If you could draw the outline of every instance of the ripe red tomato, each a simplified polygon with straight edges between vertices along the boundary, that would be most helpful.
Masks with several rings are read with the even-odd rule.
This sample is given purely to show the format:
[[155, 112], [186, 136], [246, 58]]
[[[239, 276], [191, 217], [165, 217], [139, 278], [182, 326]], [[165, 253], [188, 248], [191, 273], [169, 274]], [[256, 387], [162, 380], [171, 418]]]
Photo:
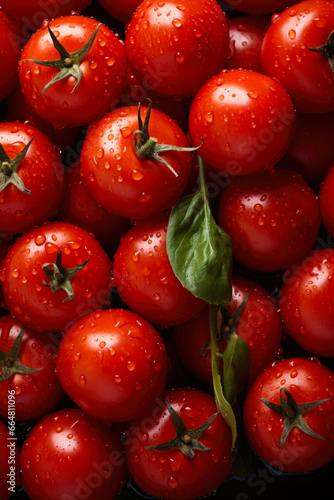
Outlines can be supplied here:
[[0, 101], [4, 100], [7, 97], [14, 87], [18, 79], [17, 63], [20, 57], [21, 45], [19, 38], [19, 29], [15, 22], [11, 19], [0, 5], [0, 44], [1, 48], [0, 67], [0, 72], [1, 76], [0, 83]]
[[1, 278], [5, 300], [13, 316], [24, 323], [28, 327], [38, 331], [44, 330], [61, 331], [77, 318], [100, 308], [108, 302], [111, 283], [110, 279], [112, 264], [108, 256], [97, 241], [86, 231], [70, 223], [54, 222], [36, 228], [18, 238], [7, 255], [1, 270]]
[[86, 412], [98, 418], [112, 422], [125, 421], [138, 417], [145, 412], [165, 388], [168, 365], [168, 359], [163, 341], [158, 333], [151, 325], [138, 315], [124, 309], [109, 309], [95, 312], [78, 320], [66, 333], [60, 343], [57, 359], [57, 372], [64, 390], [75, 403]]
[[[209, 426], [197, 439], [203, 449], [195, 448], [196, 444], [192, 432], [207, 422], [217, 411], [214, 399], [209, 395], [201, 391], [188, 389], [169, 390], [146, 414], [130, 423], [126, 431], [125, 451], [126, 465], [130, 475], [136, 483], [146, 494], [165, 499], [188, 500], [200, 498], [214, 490], [229, 478], [231, 474], [231, 433], [221, 414], [217, 414]], [[177, 434], [175, 423], [170, 411], [176, 412], [176, 419], [181, 420], [178, 438], [183, 445], [184, 453], [177, 448], [151, 450], [147, 448], [158, 445], [173, 439]], [[185, 443], [181, 440], [186, 434], [188, 438]], [[167, 408], [166, 402], [170, 405], [171, 410]], [[192, 458], [184, 454], [193, 454]]]
[[298, 173], [289, 170], [277, 168], [275, 171], [232, 179], [220, 198], [217, 216], [218, 224], [231, 236], [234, 259], [247, 268], [265, 272], [273, 272], [285, 269], [302, 257], [312, 248], [320, 229], [320, 212], [315, 194]]
[[[246, 298], [248, 293], [251, 292], [244, 308], [237, 323], [236, 334], [247, 342], [251, 353], [251, 364], [249, 378], [250, 382], [263, 370], [274, 357], [278, 350], [282, 335], [282, 322], [275, 303], [266, 290], [259, 284], [240, 276], [233, 276], [232, 281], [232, 300], [226, 307], [228, 317], [232, 316], [241, 305]], [[211, 353], [208, 344], [210, 334], [209, 311], [208, 306], [187, 322], [173, 328], [173, 337], [179, 356], [189, 371], [199, 378], [207, 382], [212, 382], [211, 359]], [[222, 338], [219, 342], [219, 350], [223, 353], [226, 347], [226, 342]], [[202, 353], [204, 346], [208, 347]], [[227, 317], [224, 324], [227, 325]]]
[[334, 310], [332, 298], [334, 291], [334, 285], [332, 281], [334, 274], [334, 248], [324, 248], [310, 253], [287, 272], [284, 278], [284, 282], [280, 290], [279, 305], [286, 332], [303, 348], [315, 355], [329, 357], [334, 357]]
[[[171, 207], [181, 195], [187, 183], [190, 171], [191, 159], [191, 152], [168, 151], [161, 154], [161, 158], [168, 162], [174, 173], [166, 165], [151, 157], [141, 158], [137, 155], [134, 146], [134, 133], [139, 130], [138, 119], [138, 107], [127, 107], [115, 110], [103, 117], [92, 129], [85, 139], [80, 158], [82, 171], [88, 188], [98, 202], [105, 208], [117, 214], [133, 220], [153, 215]], [[149, 135], [160, 144], [170, 144], [180, 147], [189, 147], [186, 137], [178, 125], [166, 115], [156, 110], [152, 110], [149, 125]], [[148, 107], [140, 110], [143, 122], [147, 114]]]
[[[123, 43], [115, 36], [111, 30], [94, 19], [82, 16], [65, 16], [46, 23], [35, 33], [24, 47], [19, 64], [19, 72], [22, 91], [30, 105], [39, 116], [52, 123], [67, 126], [83, 126], [99, 118], [111, 109], [114, 102], [119, 98], [125, 81], [127, 64]], [[44, 66], [43, 61], [59, 61], [56, 67]], [[48, 27], [52, 31], [55, 37], [53, 42]], [[56, 48], [53, 44], [59, 42], [61, 46]], [[86, 46], [85, 54], [79, 51]], [[89, 42], [93, 40], [93, 44], [89, 48]]]
[[225, 4], [239, 11], [254, 15], [258, 15], [274, 13], [283, 11], [286, 7], [294, 4], [297, 0], [224, 0]]
[[134, 74], [141, 83], [148, 83], [155, 92], [176, 97], [191, 96], [213, 75], [222, 69], [229, 53], [229, 46], [228, 25], [225, 15], [216, 0], [208, 0], [204, 3], [197, 0], [185, 0], [181, 3], [177, 0], [153, 0], [149, 2], [144, 1], [140, 4], [126, 28], [125, 46], [129, 64]]
[[0, 143], [3, 149], [0, 153], [0, 232], [15, 234], [19, 234], [28, 230], [33, 226], [41, 223], [55, 212], [60, 202], [64, 188], [64, 168], [59, 154], [47, 136], [34, 127], [28, 124], [15, 122], [0, 123]]
[[18, 445], [15, 436], [11, 435], [7, 426], [0, 420], [0, 482], [1, 500], [8, 500], [13, 497], [14, 490], [20, 483], [19, 460], [19, 456], [20, 454]]
[[161, 216], [140, 221], [125, 234], [114, 256], [114, 262], [113, 275], [116, 287], [122, 299], [131, 309], [145, 318], [159, 325], [170, 326], [185, 322], [207, 304], [187, 290], [176, 277], [169, 261], [166, 248], [166, 237], [168, 221], [168, 216]]
[[278, 16], [274, 17], [263, 41], [261, 58], [264, 73], [279, 80], [291, 97], [298, 112], [307, 113], [319, 113], [334, 110], [334, 76], [328, 58], [321, 54], [308, 49], [325, 45], [334, 29], [334, 5], [332, 1], [316, 0], [307, 0], [293, 5]]
[[[8, 404], [7, 397], [10, 390], [15, 394], [15, 417], [17, 421], [30, 420], [41, 417], [55, 408], [65, 395], [55, 371], [55, 358], [57, 351], [57, 339], [50, 334], [46, 335], [28, 330], [25, 330], [18, 352], [13, 353], [4, 360], [4, 365], [0, 362], [1, 371], [0, 376], [0, 416], [6, 419], [8, 415]], [[1, 316], [0, 321], [0, 350], [4, 353], [11, 353], [15, 342], [23, 328], [22, 324], [8, 316]], [[39, 369], [39, 371], [24, 373], [24, 367]], [[18, 366], [17, 360], [25, 367]]]
[[204, 161], [217, 170], [221, 170], [230, 175], [243, 175], [260, 172], [272, 167], [284, 154], [292, 139], [295, 121], [295, 113], [290, 97], [278, 82], [266, 76], [256, 72], [245, 70], [225, 70], [207, 81], [196, 95], [190, 109], [189, 124], [189, 131], [193, 144], [199, 144], [203, 137], [204, 143], [200, 150], [200, 154]]
[[22, 483], [30, 498], [37, 500], [58, 500], [62, 498], [94, 498], [94, 500], [116, 499], [124, 484], [126, 475], [121, 443], [116, 433], [101, 422], [94, 419], [78, 409], [66, 409], [48, 414], [37, 423], [29, 433], [27, 438], [22, 447], [20, 464], [22, 472]]
[[322, 223], [333, 240], [334, 238], [334, 161], [320, 186], [320, 190], [318, 195], [319, 205], [321, 216]]
[[113, 17], [123, 23], [126, 23], [130, 21], [133, 13], [142, 0], [123, 0], [121, 3], [117, 0], [98, 0], [98, 1], [105, 11]]
[[[301, 358], [293, 358], [280, 362], [268, 367], [253, 383], [246, 396], [244, 407], [244, 423], [247, 436], [257, 455], [276, 469], [290, 473], [307, 472], [315, 470], [330, 462], [334, 457], [334, 448], [333, 444], [334, 436], [334, 375], [332, 371], [316, 362]], [[285, 407], [288, 398], [288, 409], [284, 416], [283, 406]], [[275, 406], [268, 407], [264, 400]], [[292, 401], [285, 391], [292, 395]], [[290, 418], [286, 415], [290, 411]], [[317, 434], [310, 435], [310, 431]], [[316, 403], [312, 408], [311, 403]]]

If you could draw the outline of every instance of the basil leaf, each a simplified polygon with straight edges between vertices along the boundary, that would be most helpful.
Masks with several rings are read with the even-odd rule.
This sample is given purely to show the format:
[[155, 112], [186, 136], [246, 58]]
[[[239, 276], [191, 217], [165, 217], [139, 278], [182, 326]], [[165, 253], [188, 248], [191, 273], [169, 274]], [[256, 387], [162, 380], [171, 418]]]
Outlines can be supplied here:
[[211, 304], [220, 305], [227, 303], [231, 299], [232, 249], [230, 237], [217, 225], [212, 215], [205, 184], [203, 160], [199, 157], [199, 165], [198, 190], [195, 194], [182, 197], [174, 206], [170, 215], [167, 233], [167, 251], [169, 259], [175, 274], [182, 284], [186, 288], [196, 296]]
[[223, 384], [224, 394], [228, 402], [233, 406], [236, 402], [239, 391], [240, 392], [246, 388], [248, 383], [251, 357], [249, 346], [244, 339], [238, 337], [236, 333], [233, 333], [224, 352], [221, 356], [223, 359]]

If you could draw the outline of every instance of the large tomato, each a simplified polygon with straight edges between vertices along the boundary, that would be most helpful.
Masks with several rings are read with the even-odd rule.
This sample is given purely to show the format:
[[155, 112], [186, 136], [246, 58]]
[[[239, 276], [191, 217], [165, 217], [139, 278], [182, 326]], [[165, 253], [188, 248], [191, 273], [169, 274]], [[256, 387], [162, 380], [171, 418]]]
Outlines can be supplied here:
[[46, 23], [35, 33], [24, 47], [19, 64], [19, 73], [22, 90], [27, 100], [37, 114], [48, 121], [65, 126], [83, 126], [99, 118], [108, 111], [119, 97], [125, 82], [127, 63], [123, 44], [110, 29], [91, 18], [80, 16], [65, 16]]
[[83, 410], [97, 418], [114, 422], [125, 421], [138, 417], [148, 409], [165, 388], [168, 364], [168, 359], [163, 341], [157, 331], [146, 321], [138, 315], [124, 309], [109, 309], [95, 312], [78, 320], [65, 334], [60, 343], [57, 359], [57, 373], [65, 391]]
[[159, 93], [178, 97], [191, 96], [204, 84], [207, 79], [222, 69], [229, 53], [229, 46], [228, 25], [225, 15], [216, 0], [207, 0], [203, 3], [196, 0], [185, 0], [181, 3], [177, 0], [153, 0], [149, 2], [143, 1], [137, 9], [126, 29], [125, 46], [129, 64], [134, 74], [141, 83], [147, 82], [153, 90]]
[[100, 308], [108, 302], [111, 283], [110, 279], [112, 264], [108, 256], [99, 243], [85, 230], [69, 223], [59, 222], [53, 222], [36, 228], [18, 238], [5, 258], [1, 272], [1, 278], [5, 300], [13, 316], [32, 329], [39, 330], [61, 331], [77, 318]]
[[[334, 110], [334, 76], [332, 67], [329, 60], [333, 53], [334, 48], [330, 49], [330, 36], [334, 29], [334, 5], [333, 1], [315, 0], [308, 0], [296, 4], [285, 10], [278, 16], [274, 17], [272, 23], [265, 36], [262, 47], [262, 65], [264, 73], [279, 80], [291, 97], [298, 112], [309, 113], [319, 113]], [[328, 40], [328, 56], [309, 49], [325, 46]]]
[[203, 137], [204, 143], [200, 150], [200, 154], [205, 162], [214, 168], [230, 175], [243, 175], [260, 172], [272, 167], [284, 154], [292, 139], [295, 121], [295, 112], [290, 97], [279, 83], [269, 77], [253, 71], [245, 70], [225, 70], [207, 81], [196, 95], [191, 106], [189, 118], [189, 132], [194, 145], [198, 145]]

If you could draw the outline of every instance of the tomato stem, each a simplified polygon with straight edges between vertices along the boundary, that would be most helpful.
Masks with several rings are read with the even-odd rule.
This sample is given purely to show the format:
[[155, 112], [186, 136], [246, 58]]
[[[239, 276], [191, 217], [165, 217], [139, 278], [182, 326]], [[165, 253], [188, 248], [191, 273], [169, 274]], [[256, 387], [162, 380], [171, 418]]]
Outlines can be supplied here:
[[31, 368], [24, 365], [19, 361], [22, 340], [26, 330], [24, 327], [20, 332], [16, 338], [12, 347], [9, 353], [4, 352], [0, 350], [0, 366], [1, 370], [0, 377], [0, 384], [6, 380], [15, 374], [26, 374], [42, 370], [42, 368]]
[[308, 47], [309, 50], [315, 52], [319, 53], [328, 59], [332, 72], [334, 72], [334, 31], [332, 31], [328, 38], [327, 42], [323, 45], [318, 47]]
[[9, 184], [13, 184], [16, 188], [26, 194], [31, 194], [31, 191], [26, 188], [22, 180], [17, 173], [18, 168], [25, 157], [30, 146], [34, 138], [34, 136], [18, 155], [14, 159], [10, 159], [0, 142], [0, 173], [1, 177], [0, 188], [0, 192], [4, 190]]

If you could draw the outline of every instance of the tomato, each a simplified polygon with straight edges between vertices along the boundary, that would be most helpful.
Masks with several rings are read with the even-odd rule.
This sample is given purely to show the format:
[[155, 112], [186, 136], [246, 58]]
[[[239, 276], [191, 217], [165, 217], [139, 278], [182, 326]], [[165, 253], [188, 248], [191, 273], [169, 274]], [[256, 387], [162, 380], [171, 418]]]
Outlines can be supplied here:
[[229, 53], [229, 44], [228, 25], [225, 15], [215, 0], [208, 0], [204, 3], [196, 0], [185, 0], [181, 3], [177, 0], [153, 0], [149, 2], [144, 1], [140, 4], [126, 28], [125, 46], [130, 68], [141, 83], [148, 83], [153, 90], [159, 93], [176, 97], [191, 96], [213, 75], [222, 69]]
[[229, 19], [230, 55], [225, 66], [228, 69], [237, 69], [242, 68], [259, 72], [262, 72], [260, 52], [264, 36], [270, 24], [270, 20], [266, 17], [256, 16], [240, 16]]
[[[190, 171], [191, 157], [191, 152], [166, 151], [161, 154], [161, 158], [169, 164], [173, 171], [159, 161], [149, 152], [148, 157], [140, 158], [141, 151], [149, 144], [150, 139], [136, 152], [134, 145], [134, 135], [138, 128], [138, 107], [128, 107], [115, 110], [103, 117], [92, 129], [85, 139], [80, 158], [82, 170], [87, 187], [97, 201], [105, 208], [116, 214], [133, 219], [138, 219], [156, 214], [172, 206], [181, 195], [187, 183]], [[149, 125], [149, 133], [152, 139], [162, 145], [171, 144], [180, 147], [190, 147], [183, 132], [173, 120], [166, 115], [156, 110], [152, 110]], [[148, 107], [139, 111], [144, 122], [148, 112]]]
[[[8, 411], [7, 397], [10, 390], [15, 394], [15, 418], [19, 421], [29, 420], [39, 418], [55, 408], [65, 394], [55, 372], [55, 358], [57, 351], [57, 341], [56, 337], [35, 332], [26, 329], [21, 341], [13, 354], [0, 362], [1, 371], [0, 378], [0, 415], [7, 419]], [[23, 325], [19, 322], [14, 320], [8, 316], [1, 316], [0, 321], [0, 351], [11, 354], [15, 342], [15, 348]], [[38, 371], [25, 372], [25, 367]], [[24, 366], [17, 366], [17, 360]]]
[[263, 42], [261, 58], [264, 73], [279, 80], [291, 97], [298, 112], [307, 113], [320, 113], [334, 110], [334, 76], [328, 59], [322, 54], [309, 50], [325, 45], [331, 33], [334, 29], [334, 5], [332, 1], [314, 0], [309, 0], [295, 4], [283, 12], [278, 16], [274, 17], [271, 25], [267, 32]]
[[22, 472], [22, 483], [30, 498], [37, 500], [58, 500], [62, 498], [91, 498], [95, 500], [116, 499], [125, 482], [125, 467], [121, 444], [117, 434], [101, 422], [94, 419], [78, 409], [65, 409], [48, 414], [37, 423], [29, 433], [27, 438], [22, 447], [20, 464]]
[[0, 419], [0, 482], [1, 500], [8, 500], [13, 497], [13, 494], [16, 488], [20, 484], [19, 461], [19, 448], [15, 437], [5, 424]]
[[239, 11], [254, 15], [258, 15], [274, 13], [283, 11], [287, 6], [293, 5], [297, 0], [224, 0], [225, 4]]
[[[229, 478], [231, 474], [231, 459], [230, 455], [231, 441], [231, 433], [221, 414], [214, 416], [217, 411], [214, 399], [209, 395], [198, 390], [184, 389], [167, 391], [147, 413], [129, 424], [126, 430], [125, 453], [126, 465], [130, 475], [136, 483], [146, 494], [155, 496], [162, 499], [189, 500], [200, 498], [214, 490]], [[173, 439], [177, 435], [179, 439], [178, 447], [170, 447], [162, 449], [148, 449]], [[191, 435], [193, 431], [206, 423], [210, 425], [196, 438]], [[186, 433], [191, 440], [187, 440], [185, 444], [182, 439]], [[196, 440], [200, 443], [202, 449], [196, 448]], [[177, 417], [172, 417], [171, 411], [175, 411]], [[169, 410], [166, 403], [170, 404], [171, 410]], [[181, 451], [180, 446], [183, 441], [183, 446]]]
[[130, 21], [133, 13], [142, 0], [123, 0], [121, 3], [117, 0], [98, 0], [98, 1], [105, 11], [113, 17], [123, 23], [126, 23]]
[[147, 219], [136, 224], [124, 236], [114, 256], [114, 263], [113, 272], [114, 282], [120, 296], [130, 309], [147, 319], [160, 325], [167, 326], [179, 324], [186, 321], [205, 306], [205, 302], [197, 298], [182, 285], [173, 272], [166, 250], [166, 238], [168, 217], [164, 215], [158, 217]]
[[292, 139], [295, 121], [295, 113], [290, 97], [278, 82], [266, 76], [256, 72], [245, 70], [225, 70], [206, 82], [196, 95], [190, 109], [189, 122], [189, 130], [193, 144], [198, 144], [203, 137], [204, 143], [200, 150], [201, 157], [212, 167], [233, 176], [257, 173], [270, 168], [283, 156]]
[[[42, 118], [52, 123], [64, 126], [84, 126], [97, 119], [110, 110], [114, 102], [119, 98], [125, 81], [127, 64], [123, 43], [115, 36], [111, 30], [94, 19], [78, 15], [61, 17], [44, 24], [31, 38], [24, 47], [19, 64], [19, 73], [22, 91], [33, 110]], [[51, 37], [50, 28], [55, 38], [55, 42]], [[45, 66], [43, 62], [52, 61]], [[57, 42], [57, 49], [53, 44]]]
[[[332, 371], [316, 362], [301, 358], [293, 358], [280, 362], [268, 367], [253, 383], [246, 396], [244, 407], [244, 423], [247, 436], [257, 455], [274, 468], [291, 473], [309, 472], [317, 469], [328, 463], [334, 458], [333, 434], [334, 424], [334, 400], [330, 397], [333, 395], [334, 375]], [[288, 407], [285, 414], [284, 408], [288, 399]], [[287, 415], [290, 410], [290, 423]]]
[[168, 359], [163, 341], [158, 333], [151, 325], [138, 315], [124, 309], [109, 309], [95, 312], [78, 320], [66, 333], [60, 343], [57, 359], [57, 373], [65, 391], [78, 406], [95, 417], [113, 422], [126, 421], [141, 416], [165, 388], [168, 364]]
[[320, 190], [318, 195], [319, 205], [321, 216], [322, 223], [333, 240], [334, 238], [334, 161], [320, 186]]
[[286, 153], [277, 165], [277, 166], [294, 170], [301, 174], [306, 181], [317, 188], [323, 180], [329, 169], [329, 167], [334, 161], [334, 154], [332, 144], [332, 131], [334, 128], [334, 111], [329, 113], [309, 114], [297, 114], [296, 127], [292, 141]]
[[33, 226], [41, 223], [57, 209], [64, 190], [64, 168], [59, 154], [47, 136], [31, 125], [17, 122], [0, 123], [0, 143], [3, 149], [0, 155], [0, 231], [6, 233], [17, 234], [27, 231]]
[[333, 288], [332, 280], [334, 273], [334, 248], [324, 248], [310, 253], [302, 260], [288, 270], [284, 278], [284, 282], [280, 290], [279, 305], [286, 332], [303, 348], [314, 355], [328, 357], [334, 357], [334, 312], [332, 300]]
[[111, 284], [110, 279], [112, 264], [108, 256], [97, 241], [86, 231], [70, 223], [58, 222], [53, 222], [36, 228], [18, 238], [5, 258], [1, 272], [1, 277], [5, 299], [12, 315], [28, 327], [37, 330], [61, 331], [77, 318], [101, 307], [108, 302]]
[[[224, 324], [228, 325], [228, 320], [247, 298], [247, 294], [251, 292], [236, 326], [236, 332], [238, 336], [246, 341], [250, 349], [251, 355], [251, 363], [249, 379], [253, 380], [268, 364], [275, 356], [279, 348], [282, 335], [282, 322], [275, 303], [266, 290], [259, 284], [240, 276], [232, 276], [232, 300], [223, 311], [223, 315], [228, 313]], [[211, 360], [210, 348], [208, 343], [210, 336], [209, 311], [207, 306], [187, 322], [173, 328], [173, 337], [179, 356], [189, 371], [202, 380], [212, 383]], [[219, 349], [223, 353], [226, 347], [225, 341], [222, 337], [219, 341]]]
[[273, 272], [283, 270], [304, 256], [312, 247], [318, 235], [320, 227], [320, 212], [315, 194], [298, 173], [289, 170], [277, 168], [275, 171], [232, 179], [228, 186], [221, 195], [217, 215], [218, 224], [231, 236], [234, 260], [247, 268], [265, 272]]
[[77, 225], [89, 232], [94, 234], [95, 238], [99, 241], [104, 249], [110, 253], [114, 253], [118, 247], [120, 238], [130, 229], [131, 225], [128, 219], [115, 215], [105, 209], [95, 201], [84, 181], [79, 161], [66, 170], [65, 181], [65, 191], [61, 202], [59, 206], [58, 216], [60, 220]]

